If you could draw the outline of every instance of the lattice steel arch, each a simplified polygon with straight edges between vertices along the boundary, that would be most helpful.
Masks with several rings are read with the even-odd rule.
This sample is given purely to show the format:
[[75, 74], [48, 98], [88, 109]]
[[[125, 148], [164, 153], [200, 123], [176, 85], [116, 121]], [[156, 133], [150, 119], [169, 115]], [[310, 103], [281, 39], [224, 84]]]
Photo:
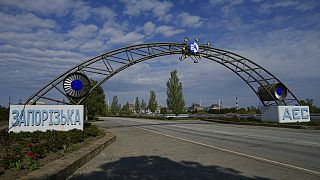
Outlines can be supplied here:
[[[131, 66], [140, 62], [158, 57], [180, 54], [184, 54], [184, 49], [187, 43], [172, 43], [153, 43], [134, 45], [125, 47], [110, 51], [83, 62], [73, 67], [61, 74], [53, 80], [45, 85], [39, 90], [29, 97], [25, 104], [33, 104], [42, 99], [53, 102], [65, 104], [81, 104], [90, 93], [97, 87], [121, 71]], [[282, 100], [273, 99], [273, 101], [262, 101], [258, 93], [258, 88], [264, 85], [268, 85], [276, 83], [282, 83], [281, 81], [268, 71], [254, 62], [244, 57], [229, 51], [215, 48], [205, 45], [200, 45], [198, 53], [200, 55], [204, 58], [218, 63], [227, 68], [237, 75], [251, 88], [261, 101], [264, 106], [273, 105], [300, 105], [300, 103], [294, 94], [288, 88], [288, 94], [286, 98]], [[62, 89], [62, 84], [65, 77], [69, 74], [75, 72], [85, 73], [90, 78], [99, 79], [97, 84], [92, 87], [91, 88], [87, 96], [75, 101], [67, 95]], [[58, 92], [61, 96], [59, 97], [55, 94], [50, 95], [51, 90]], [[271, 94], [270, 90], [266, 89], [269, 94]], [[65, 97], [68, 101], [65, 101]]]

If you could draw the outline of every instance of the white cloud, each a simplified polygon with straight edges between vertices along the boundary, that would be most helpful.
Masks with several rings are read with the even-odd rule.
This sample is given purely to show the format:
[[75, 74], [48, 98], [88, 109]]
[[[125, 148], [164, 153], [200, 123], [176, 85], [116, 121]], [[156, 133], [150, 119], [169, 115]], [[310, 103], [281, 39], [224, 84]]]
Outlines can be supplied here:
[[2, 45], [1, 48], [1, 56], [2, 58], [19, 57], [31, 57], [35, 58], [34, 61], [37, 61], [37, 59], [46, 58], [53, 58], [51, 57], [61, 58], [61, 60], [71, 58], [75, 58], [84, 57], [78, 53], [72, 52], [73, 51], [57, 50], [49, 50], [51, 49], [41, 50], [33, 48], [28, 48], [30, 49], [25, 48], [15, 47], [8, 45]]
[[305, 11], [311, 10], [317, 7], [319, 7], [319, 5], [318, 1], [309, 1], [303, 2], [287, 0], [283, 0], [281, 1], [271, 2], [267, 1], [262, 4], [261, 7], [264, 13], [265, 12], [271, 13], [273, 9], [280, 8], [292, 8], [296, 10], [304, 12]]
[[[55, 20], [50, 19], [30, 13], [20, 13], [13, 15], [0, 12], [0, 32], [5, 31], [0, 34], [0, 41], [6, 44], [22, 48], [33, 48], [43, 50], [51, 49], [58, 50], [73, 50], [83, 52], [88, 52], [88, 50], [94, 46], [92, 40], [97, 42], [96, 46], [103, 46], [103, 37], [97, 35], [98, 30], [99, 30], [97, 26], [93, 24], [85, 24], [77, 23], [73, 29], [63, 26], [64, 31], [68, 30], [67, 33], [61, 31], [62, 27], [58, 26]], [[90, 8], [88, 19], [89, 18], [98, 18], [111, 24], [115, 15], [110, 9], [106, 7]], [[79, 1], [75, 4], [80, 4], [79, 7], [86, 5], [86, 4]], [[90, 37], [91, 41], [87, 42]], [[91, 52], [95, 52], [93, 48]]]
[[[59, 74], [67, 68], [72, 66], [77, 63], [79, 63], [79, 59], [83, 59], [86, 57], [81, 54], [69, 51], [59, 50], [42, 50], [31, 48], [27, 49], [27, 48], [16, 47], [8, 45], [0, 45], [0, 60], [1, 58], [0, 67], [0, 82], [1, 80], [0, 88], [6, 88], [10, 87], [12, 90], [17, 87], [21, 87], [24, 89], [34, 88], [39, 88], [40, 85], [48, 81]], [[26, 97], [31, 94], [26, 94], [24, 98]]]
[[160, 26], [156, 28], [156, 32], [162, 34], [162, 35], [167, 37], [171, 36], [184, 32], [184, 30], [180, 29], [176, 29], [176, 28], [172, 26], [168, 26], [164, 25], [162, 26]]
[[98, 29], [97, 26], [92, 24], [88, 25], [87, 25], [80, 24], [75, 27], [75, 28], [68, 32], [68, 36], [72, 38], [79, 39], [86, 39], [92, 37], [96, 35]]
[[114, 21], [114, 20], [116, 16], [116, 12], [111, 9], [107, 7], [102, 6], [100, 7], [92, 7], [86, 3], [81, 1], [77, 1], [74, 5], [72, 12], [73, 17], [74, 17], [73, 21], [76, 22], [80, 22], [85, 21], [90, 18], [98, 18], [99, 20], [106, 21]]
[[223, 4], [223, 3], [227, 1], [224, 0], [211, 0], [208, 2], [212, 5], [214, 5], [214, 6]]
[[198, 16], [190, 15], [190, 14], [186, 12], [179, 13], [177, 17], [180, 24], [185, 27], [200, 27], [203, 23], [203, 21], [202, 21], [200, 16]]
[[168, 1], [148, 0], [122, 0], [122, 1], [125, 5], [124, 15], [125, 14], [126, 14], [130, 16], [138, 16], [143, 13], [153, 12], [152, 13], [152, 14], [161, 20], [168, 21], [172, 18], [172, 15], [169, 14], [170, 9], [174, 6], [173, 3], [172, 3]]
[[29, 48], [36, 47], [41, 48], [42, 45], [44, 45], [43, 48], [48, 48], [46, 47], [51, 46], [46, 43], [50, 42], [50, 36], [54, 35], [53, 34], [53, 32], [48, 30], [40, 30], [42, 31], [30, 32], [4, 32], [0, 33], [0, 40], [4, 43], [9, 45], [13, 45], [13, 46]]
[[[145, 62], [142, 62], [129, 68], [130, 73], [120, 73], [117, 78], [125, 83], [135, 84], [143, 86], [150, 85], [155, 85], [163, 80], [161, 76], [153, 77], [148, 76], [148, 72], [149, 74], [152, 70], [152, 69], [149, 64]], [[160, 74], [158, 73], [157, 73], [158, 75]]]
[[0, 0], [0, 5], [18, 8], [23, 11], [32, 12], [44, 16], [52, 15], [61, 16], [65, 16], [70, 13], [74, 16], [73, 22], [79, 22], [84, 21], [92, 17], [100, 18], [98, 19], [102, 20], [108, 20], [112, 19], [116, 17], [116, 12], [108, 7], [94, 7], [90, 6], [87, 2], [82, 1], [62, 0], [53, 0], [55, 1], [47, 0], [34, 0], [30, 1], [26, 0]]
[[[317, 93], [319, 90], [320, 84], [318, 80], [317, 80], [320, 75], [320, 71], [315, 67], [320, 67], [320, 62], [319, 60], [320, 56], [318, 48], [320, 44], [318, 40], [320, 36], [318, 31], [314, 30], [299, 30], [291, 28], [282, 29], [276, 30], [253, 37], [251, 37], [251, 42], [249, 42], [245, 39], [234, 39], [233, 50], [234, 51], [252, 60], [269, 71], [282, 81], [299, 99], [305, 99], [310, 97], [319, 99], [320, 97]], [[308, 93], [306, 93], [306, 89], [308, 89]]]
[[60, 15], [64, 15], [69, 11], [67, 10], [73, 6], [72, 2], [74, 1], [70, 0], [53, 0], [55, 1], [49, 0], [31, 0], [33, 1], [25, 0], [1, 0], [0, 3], [3, 6], [7, 6], [16, 7], [22, 10], [35, 12], [43, 15], [54, 14], [60, 16]]
[[243, 3], [243, 0], [210, 0], [209, 3], [214, 6], [221, 6], [223, 4], [228, 4], [232, 6], [238, 5]]
[[121, 32], [117, 35], [119, 36], [113, 36], [111, 37], [109, 42], [112, 44], [135, 44], [143, 42], [143, 37], [144, 37], [143, 35], [136, 32], [130, 32], [126, 34], [124, 34]]
[[244, 1], [242, 0], [210, 0], [209, 2], [211, 5], [212, 6], [222, 12], [222, 15], [226, 16], [232, 14], [233, 10], [237, 8], [237, 6], [242, 5]]
[[91, 17], [92, 15], [91, 7], [85, 4], [84, 2], [78, 1], [74, 6], [74, 11], [73, 9], [72, 14], [74, 18], [74, 22], [79, 22], [84, 21]]
[[167, 12], [169, 12], [169, 11], [173, 6], [173, 4], [172, 3], [168, 1], [161, 2], [157, 1], [159, 2], [155, 2], [155, 7], [153, 8], [153, 12], [159, 19], [160, 20], [166, 21], [167, 22], [171, 20], [173, 16]]
[[[261, 34], [258, 36], [254, 37], [254, 41], [249, 45], [249, 43], [242, 44], [245, 46], [239, 46], [235, 49], [241, 49], [242, 51], [246, 49], [250, 49], [263, 55], [262, 57], [270, 59], [268, 62], [273, 61], [278, 61], [278, 63], [283, 63], [289, 65], [291, 65], [287, 62], [299, 62], [303, 59], [305, 61], [309, 60], [303, 57], [316, 58], [317, 54], [317, 46], [320, 45], [316, 39], [320, 36], [317, 31], [309, 30], [298, 30], [290, 28], [285, 28], [283, 29], [275, 30], [267, 33]], [[282, 67], [275, 64], [278, 64], [274, 62], [267, 65], [275, 65], [274, 68], [280, 68]], [[243, 43], [242, 40], [238, 43]], [[260, 61], [265, 63], [267, 61]], [[307, 57], [306, 54], [310, 54]], [[301, 68], [300, 66], [295, 68]], [[309, 74], [304, 72], [303, 74]], [[287, 70], [292, 69], [291, 67]]]
[[163, 26], [156, 26], [153, 22], [149, 21], [143, 25], [142, 29], [145, 34], [150, 37], [157, 35], [155, 34], [160, 34], [166, 37], [168, 37], [184, 32], [184, 30], [177, 28], [173, 26], [161, 25]]
[[85, 43], [78, 48], [83, 52], [91, 52], [102, 50], [103, 46], [104, 46], [104, 42], [100, 40], [94, 40], [96, 39], [92, 40], [91, 40]]
[[144, 24], [143, 29], [144, 33], [147, 35], [152, 35], [155, 30], [155, 24], [150, 21], [148, 21], [148, 22]]
[[121, 24], [116, 22], [106, 22], [103, 27], [104, 28], [100, 29], [98, 38], [106, 40], [106, 45], [110, 46], [124, 44], [128, 45], [131, 44], [135, 44], [143, 42], [144, 37], [146, 37], [144, 35], [137, 31], [132, 31], [129, 29], [129, 25], [125, 22]]
[[56, 27], [57, 25], [55, 21], [51, 19], [42, 19], [31, 13], [24, 14], [12, 15], [1, 12], [0, 13], [0, 31], [21, 31], [19, 32], [31, 31], [35, 29], [36, 28], [41, 28], [52, 29]]
[[116, 16], [117, 15], [116, 12], [111, 9], [107, 7], [100, 7], [96, 8], [92, 8], [93, 13], [102, 20], [113, 20]]

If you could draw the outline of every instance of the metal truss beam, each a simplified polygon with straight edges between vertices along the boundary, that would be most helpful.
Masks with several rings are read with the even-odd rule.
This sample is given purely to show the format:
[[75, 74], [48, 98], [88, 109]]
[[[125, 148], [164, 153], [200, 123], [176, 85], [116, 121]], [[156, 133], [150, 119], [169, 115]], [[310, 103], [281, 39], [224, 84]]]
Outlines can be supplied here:
[[[93, 90], [121, 71], [137, 63], [159, 57], [178, 54], [183, 55], [185, 43], [150, 43], [148, 44], [142, 44], [125, 47], [110, 51], [83, 62], [69, 69], [41, 88], [27, 99], [26, 104], [32, 104], [42, 99], [51, 101], [56, 103], [69, 104], [82, 104], [86, 98]], [[274, 99], [274, 101], [262, 101], [258, 93], [258, 88], [262, 86], [277, 83], [282, 83], [281, 81], [268, 71], [254, 62], [246, 58], [232, 52], [207, 46], [200, 46], [199, 53], [204, 59], [210, 60], [218, 63], [230, 70], [242, 79], [258, 97], [264, 106], [276, 104], [277, 105], [300, 105], [299, 101], [289, 89], [287, 98], [281, 101]], [[86, 74], [89, 78], [98, 79], [98, 83], [91, 88], [88, 95], [76, 101], [67, 96], [61, 89], [63, 80], [68, 74], [75, 72], [81, 72]], [[53, 90], [56, 90], [56, 93], [52, 93]], [[65, 102], [66, 98], [70, 102]], [[271, 94], [270, 90], [266, 90]]]

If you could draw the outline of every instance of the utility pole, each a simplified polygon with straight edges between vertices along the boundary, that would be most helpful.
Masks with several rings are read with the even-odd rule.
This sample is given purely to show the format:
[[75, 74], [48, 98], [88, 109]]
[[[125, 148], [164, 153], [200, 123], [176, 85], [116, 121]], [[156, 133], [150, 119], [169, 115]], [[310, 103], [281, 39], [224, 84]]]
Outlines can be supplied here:
[[236, 109], [237, 111], [239, 107], [237, 106], [239, 106], [238, 102], [238, 98], [236, 96]]
[[11, 96], [9, 96], [9, 103], [8, 104], [10, 109], [11, 101]]

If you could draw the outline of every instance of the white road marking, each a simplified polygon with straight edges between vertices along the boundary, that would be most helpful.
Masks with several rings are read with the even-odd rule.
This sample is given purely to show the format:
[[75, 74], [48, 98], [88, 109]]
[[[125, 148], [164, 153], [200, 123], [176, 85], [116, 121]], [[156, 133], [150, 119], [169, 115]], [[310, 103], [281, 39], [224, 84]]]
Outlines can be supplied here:
[[[267, 159], [251, 155], [235, 151], [223, 148], [210, 145], [198, 142], [191, 140], [186, 139], [170, 135], [158, 132], [151, 130], [146, 129], [138, 127], [135, 127], [135, 128], [143, 130], [149, 132], [161, 135], [172, 138], [199, 145], [206, 147], [212, 148], [218, 150], [225, 152], [227, 152], [233, 154], [250, 158], [260, 161], [269, 163], [293, 169], [303, 171], [314, 174], [319, 175], [320, 175], [320, 172], [304, 168], [297, 166], [292, 165]], [[129, 124], [123, 124], [126, 125], [131, 125]]]
[[[290, 138], [290, 139], [277, 138], [262, 136], [253, 135], [249, 135], [241, 133], [223, 132], [224, 131], [215, 130], [214, 133], [230, 135], [237, 136], [247, 137], [256, 139], [269, 140], [274, 141], [287, 143], [301, 145], [311, 146], [315, 146], [320, 147], [320, 144], [318, 143], [313, 142], [309, 142], [305, 140], [298, 140]], [[171, 122], [162, 121], [161, 123], [154, 121], [156, 122], [151, 122], [155, 125], [163, 123], [163, 122], [168, 123], [169, 123], [168, 126], [181, 128], [182, 127], [186, 129], [193, 129], [186, 126], [177, 124], [175, 123], [170, 124]], [[123, 120], [137, 123], [145, 123], [145, 121], [144, 120], [136, 119], [131, 119], [123, 118]], [[288, 133], [286, 132], [280, 132], [283, 133]], [[126, 124], [129, 125], [133, 125], [131, 124]], [[251, 130], [253, 129], [249, 129], [247, 130]], [[261, 130], [260, 128], [259, 130]], [[296, 132], [295, 134], [297, 134]]]
[[[227, 132], [216, 130], [214, 130], [214, 133], [229, 135], [235, 136], [239, 137], [239, 136], [251, 138], [257, 139], [268, 140], [282, 142], [294, 144], [301, 145], [313, 146], [317, 146], [320, 147], [320, 144], [318, 143], [311, 142], [298, 140], [290, 138], [285, 139], [283, 138], [277, 138], [262, 136], [253, 135], [249, 135], [242, 133], [237, 133]], [[194, 129], [183, 125], [175, 124], [174, 125], [170, 125], [171, 127], [175, 127], [179, 128], [183, 127], [184, 129], [188, 129], [192, 130]], [[209, 134], [209, 131], [205, 131], [208, 132]]]

